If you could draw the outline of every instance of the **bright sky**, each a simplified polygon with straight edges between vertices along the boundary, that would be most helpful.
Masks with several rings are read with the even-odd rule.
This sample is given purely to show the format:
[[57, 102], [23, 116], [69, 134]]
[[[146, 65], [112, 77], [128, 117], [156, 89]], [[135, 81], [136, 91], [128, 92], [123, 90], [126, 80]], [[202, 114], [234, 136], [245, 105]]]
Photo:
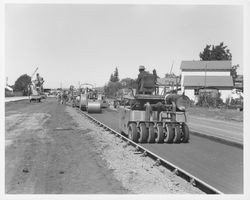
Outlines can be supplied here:
[[19, 76], [23, 74], [31, 75], [36, 67], [40, 67], [38, 71], [45, 80], [45, 87], [59, 88], [61, 83], [63, 87], [68, 87], [72, 84], [78, 87], [78, 82], [95, 84], [101, 86], [108, 82], [111, 73], [118, 67], [120, 79], [128, 77], [136, 78], [138, 73], [138, 65], [144, 65], [151, 73], [154, 67], [161, 78], [165, 73], [169, 73], [173, 61], [174, 65], [173, 73], [180, 74], [180, 64], [182, 60], [199, 60], [199, 54], [207, 44], [217, 45], [223, 41], [228, 47], [232, 54], [232, 64], [240, 64], [238, 73], [242, 74], [243, 64], [243, 10], [242, 6], [208, 5], [199, 6], [191, 5], [95, 5], [38, 4], [34, 5], [28, 4], [7, 4], [5, 11], [5, 74], [8, 78], [8, 82], [11, 86]]

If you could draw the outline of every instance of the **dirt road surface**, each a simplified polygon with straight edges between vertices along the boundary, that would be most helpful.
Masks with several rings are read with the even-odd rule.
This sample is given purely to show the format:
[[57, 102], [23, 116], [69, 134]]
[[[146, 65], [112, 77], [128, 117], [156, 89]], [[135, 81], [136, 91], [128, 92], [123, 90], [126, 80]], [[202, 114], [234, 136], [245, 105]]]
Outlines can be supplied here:
[[73, 108], [63, 105], [57, 103], [55, 99], [47, 99], [42, 103], [30, 103], [26, 100], [15, 102], [10, 102], [5, 104], [5, 193], [8, 194], [130, 194], [137, 193], [141, 194], [150, 193], [165, 193], [169, 194], [174, 193], [202, 193], [197, 189], [178, 177], [175, 176], [162, 167], [153, 167], [153, 161], [146, 157], [142, 157], [136, 153], [132, 147], [128, 147], [112, 135], [97, 127], [86, 119], [80, 116]]

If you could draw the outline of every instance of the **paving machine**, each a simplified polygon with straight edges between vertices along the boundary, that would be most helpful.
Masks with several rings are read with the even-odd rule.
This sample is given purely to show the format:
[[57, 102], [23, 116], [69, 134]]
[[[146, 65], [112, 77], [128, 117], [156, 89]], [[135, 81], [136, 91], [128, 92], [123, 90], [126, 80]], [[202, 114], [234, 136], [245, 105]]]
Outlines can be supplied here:
[[[86, 83], [81, 85], [80, 90], [79, 108], [84, 111], [86, 111], [89, 113], [101, 113], [101, 101], [99, 101], [97, 96], [97, 92], [94, 88], [92, 84], [88, 84]], [[86, 87], [83, 87], [84, 86]]]
[[160, 95], [156, 92], [158, 91], [155, 82], [155, 76], [152, 74], [147, 74], [142, 77], [140, 89], [138, 89], [135, 93], [132, 89], [129, 94], [123, 96], [123, 100], [121, 104], [118, 109], [119, 115], [119, 128], [121, 132], [129, 137], [132, 141], [142, 143], [164, 143], [162, 142], [171, 143], [181, 143], [179, 142], [187, 143], [189, 140], [189, 129], [187, 125], [186, 108], [190, 105], [190, 101], [188, 97], [184, 95], [180, 95], [176, 93], [171, 93]]
[[101, 102], [101, 108], [108, 108], [109, 107], [109, 103], [107, 99], [106, 100], [105, 95], [101, 94], [98, 94], [97, 100]]

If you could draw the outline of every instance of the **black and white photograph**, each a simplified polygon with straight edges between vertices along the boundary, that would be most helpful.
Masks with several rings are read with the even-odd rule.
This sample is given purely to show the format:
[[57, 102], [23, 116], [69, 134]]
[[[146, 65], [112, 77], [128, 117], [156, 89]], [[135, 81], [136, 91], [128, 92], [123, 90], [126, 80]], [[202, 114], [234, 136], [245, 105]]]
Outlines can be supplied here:
[[247, 1], [225, 1], [220, 4], [192, 2], [193, 3], [158, 1], [99, 2], [63, 1], [48, 2], [34, 1], [4, 1], [2, 5], [3, 66], [1, 75], [3, 94], [1, 112], [1, 118], [3, 190], [3, 199], [51, 199], [56, 198], [71, 199], [108, 198], [157, 199], [199, 199], [204, 197], [245, 199], [247, 195], [247, 157], [250, 153], [246, 149], [249, 137], [245, 127], [247, 123], [245, 115], [249, 110], [245, 102], [247, 98], [247, 70], [246, 61], [250, 57], [246, 53], [246, 27], [249, 5]]

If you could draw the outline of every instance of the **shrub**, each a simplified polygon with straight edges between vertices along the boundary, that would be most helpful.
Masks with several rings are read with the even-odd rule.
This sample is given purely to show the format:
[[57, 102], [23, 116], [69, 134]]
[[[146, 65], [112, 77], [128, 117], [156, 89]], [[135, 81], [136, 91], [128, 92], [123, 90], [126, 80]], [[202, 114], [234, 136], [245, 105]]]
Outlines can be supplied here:
[[5, 91], [5, 97], [13, 97], [14, 96], [13, 92]]
[[198, 101], [196, 105], [204, 107], [219, 107], [223, 106], [223, 101], [220, 97], [220, 94], [219, 94], [216, 96], [215, 97], [211, 95], [208, 93], [201, 93], [200, 92]]

